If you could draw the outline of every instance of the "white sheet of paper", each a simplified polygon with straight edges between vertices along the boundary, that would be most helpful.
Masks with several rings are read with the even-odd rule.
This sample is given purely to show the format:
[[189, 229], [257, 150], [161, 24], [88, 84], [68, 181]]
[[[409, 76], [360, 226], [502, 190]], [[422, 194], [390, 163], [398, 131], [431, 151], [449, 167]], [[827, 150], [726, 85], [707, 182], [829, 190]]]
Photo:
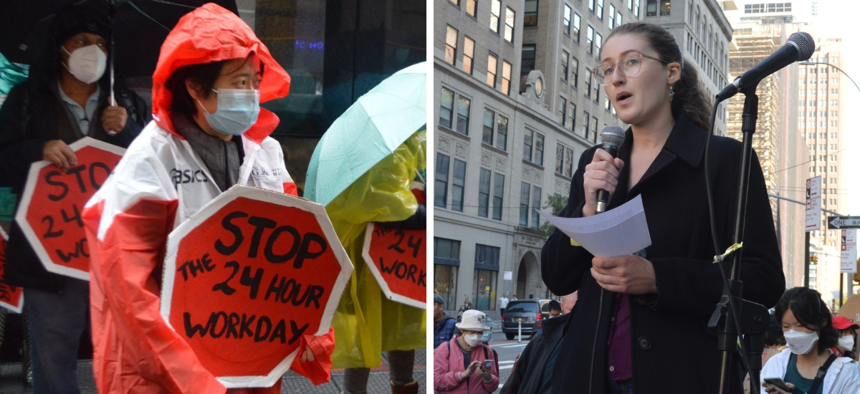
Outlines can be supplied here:
[[615, 257], [634, 253], [651, 245], [651, 240], [644, 211], [641, 195], [622, 205], [606, 212], [589, 217], [579, 218], [568, 218], [558, 217], [539, 211], [540, 215], [591, 253], [597, 257]]

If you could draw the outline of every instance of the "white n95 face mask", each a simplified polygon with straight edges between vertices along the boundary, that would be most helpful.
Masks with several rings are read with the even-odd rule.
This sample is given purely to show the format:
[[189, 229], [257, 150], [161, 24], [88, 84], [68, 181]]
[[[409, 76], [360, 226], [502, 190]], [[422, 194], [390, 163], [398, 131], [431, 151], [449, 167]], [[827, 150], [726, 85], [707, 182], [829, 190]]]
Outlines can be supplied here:
[[480, 334], [474, 333], [476, 334], [470, 334], [464, 335], [464, 339], [467, 344], [472, 347], [477, 346], [480, 342]]
[[230, 135], [241, 135], [256, 123], [260, 110], [259, 102], [260, 98], [259, 90], [254, 89], [250, 90], [244, 89], [221, 89], [214, 90], [218, 94], [217, 103], [217, 110], [213, 113], [209, 113], [202, 104], [205, 119], [213, 129], [219, 132]]
[[801, 354], [806, 354], [811, 350], [813, 345], [819, 338], [817, 332], [805, 333], [793, 329], [784, 333], [784, 337], [792, 353], [800, 355]]
[[848, 336], [843, 336], [839, 338], [838, 343], [839, 345], [843, 350], [850, 351], [853, 349], [854, 345], [854, 337], [850, 335]]
[[66, 48], [61, 46], [62, 50], [69, 54], [68, 66], [64, 65], [73, 76], [82, 82], [90, 84], [99, 80], [103, 75], [106, 69], [107, 55], [96, 45], [90, 45], [78, 49], [70, 53]]

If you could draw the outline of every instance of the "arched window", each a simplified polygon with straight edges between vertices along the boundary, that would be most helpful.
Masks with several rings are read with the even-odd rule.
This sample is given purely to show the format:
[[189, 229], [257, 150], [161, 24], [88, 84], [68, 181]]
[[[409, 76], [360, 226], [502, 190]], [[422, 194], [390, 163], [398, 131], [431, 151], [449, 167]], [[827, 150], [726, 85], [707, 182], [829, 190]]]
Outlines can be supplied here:
[[700, 10], [698, 6], [696, 8], [695, 27], [696, 34], [697, 36], [700, 35]]

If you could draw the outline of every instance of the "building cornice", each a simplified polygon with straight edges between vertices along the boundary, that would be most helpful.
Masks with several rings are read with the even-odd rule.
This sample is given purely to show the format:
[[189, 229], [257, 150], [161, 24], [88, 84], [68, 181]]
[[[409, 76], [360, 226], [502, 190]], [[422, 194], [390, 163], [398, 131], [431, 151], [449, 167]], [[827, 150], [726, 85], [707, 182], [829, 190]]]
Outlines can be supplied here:
[[716, 0], [704, 0], [704, 2], [714, 18], [716, 19], [718, 25], [723, 32], [727, 36], [728, 42], [732, 40], [733, 29], [730, 23], [720, 7], [716, 2]]

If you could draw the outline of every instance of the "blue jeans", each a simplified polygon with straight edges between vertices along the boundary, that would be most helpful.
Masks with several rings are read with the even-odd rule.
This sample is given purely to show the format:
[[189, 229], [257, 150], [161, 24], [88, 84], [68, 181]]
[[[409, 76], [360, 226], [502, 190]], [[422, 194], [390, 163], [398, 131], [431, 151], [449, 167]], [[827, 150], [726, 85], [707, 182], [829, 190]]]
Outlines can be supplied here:
[[633, 394], [633, 380], [631, 379], [620, 381], [613, 381], [610, 377], [609, 381], [609, 385], [611, 394]]
[[80, 340], [89, 323], [88, 315], [89, 303], [89, 282], [66, 277], [64, 292], [60, 294], [28, 288], [24, 289], [24, 306], [30, 332], [33, 379], [33, 394], [49, 393], [66, 394], [80, 394], [77, 379], [77, 357]]

